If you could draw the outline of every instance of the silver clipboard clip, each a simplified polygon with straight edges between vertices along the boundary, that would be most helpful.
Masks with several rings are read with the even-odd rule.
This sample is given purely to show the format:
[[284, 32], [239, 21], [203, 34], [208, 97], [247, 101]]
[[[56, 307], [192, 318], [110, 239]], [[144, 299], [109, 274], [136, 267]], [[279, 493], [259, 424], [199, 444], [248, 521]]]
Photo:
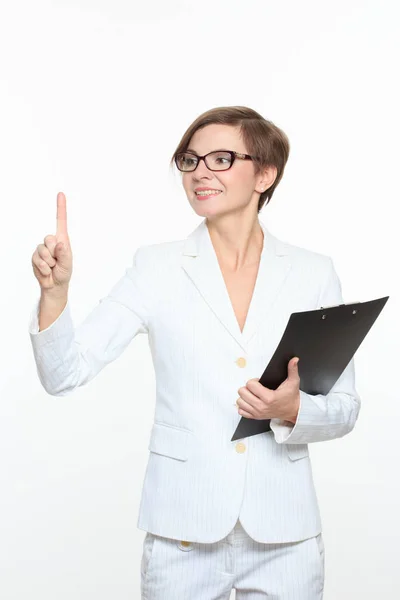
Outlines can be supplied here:
[[360, 301], [353, 301], [355, 302], [342, 303], [344, 304], [336, 305], [338, 304], [327, 306], [321, 306], [320, 309], [333, 308], [331, 307], [343, 306], [355, 304], [360, 303]]

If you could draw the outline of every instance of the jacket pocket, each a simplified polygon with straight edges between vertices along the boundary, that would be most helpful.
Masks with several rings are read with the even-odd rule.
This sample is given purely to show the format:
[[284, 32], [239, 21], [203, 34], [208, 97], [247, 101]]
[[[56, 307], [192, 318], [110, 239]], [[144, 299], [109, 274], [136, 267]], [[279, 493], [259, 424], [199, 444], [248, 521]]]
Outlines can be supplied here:
[[152, 427], [148, 449], [152, 452], [183, 461], [186, 461], [189, 457], [192, 439], [192, 433], [187, 430], [179, 428], [159, 422], [154, 422]]
[[295, 461], [309, 456], [309, 453], [308, 444], [285, 444], [287, 451], [290, 460]]

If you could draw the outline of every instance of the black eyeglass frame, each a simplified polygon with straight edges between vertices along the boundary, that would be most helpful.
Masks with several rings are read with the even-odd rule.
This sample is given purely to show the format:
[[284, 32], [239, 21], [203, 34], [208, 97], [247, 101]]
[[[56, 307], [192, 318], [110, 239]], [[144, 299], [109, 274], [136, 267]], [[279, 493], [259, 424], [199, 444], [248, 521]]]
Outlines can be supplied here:
[[[230, 169], [234, 163], [236, 158], [242, 160], [252, 160], [258, 158], [247, 154], [226, 150], [215, 150], [210, 152], [203, 156], [199, 156], [191, 151], [182, 152], [178, 153], [175, 157], [175, 163], [179, 171], [184, 172], [191, 172], [195, 171], [199, 164], [200, 160], [204, 160], [206, 167], [210, 170], [216, 172], [221, 171], [225, 171]], [[217, 152], [224, 152], [231, 155], [231, 161], [230, 165], [226, 168], [222, 169], [211, 169], [208, 165], [205, 158], [211, 154], [219, 153]], [[178, 163], [178, 157], [188, 154], [196, 158], [197, 161], [193, 169], [185, 170], [179, 168]]]

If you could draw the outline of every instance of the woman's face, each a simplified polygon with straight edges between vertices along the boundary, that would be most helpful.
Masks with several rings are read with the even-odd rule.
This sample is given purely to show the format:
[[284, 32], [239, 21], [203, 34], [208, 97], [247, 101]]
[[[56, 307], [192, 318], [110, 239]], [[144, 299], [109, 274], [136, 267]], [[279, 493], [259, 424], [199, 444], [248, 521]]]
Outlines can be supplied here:
[[[228, 213], [239, 212], [253, 202], [256, 213], [261, 188], [267, 189], [266, 178], [263, 174], [255, 175], [254, 163], [250, 160], [236, 159], [230, 169], [225, 171], [210, 171], [203, 160], [200, 161], [195, 171], [182, 173], [182, 182], [190, 204], [196, 213], [201, 216], [217, 216]], [[233, 126], [217, 124], [210, 124], [194, 133], [187, 149], [200, 156], [216, 150], [229, 150], [249, 154], [247, 149], [240, 135], [240, 130]], [[195, 192], [204, 189], [216, 190], [215, 195], [205, 196], [198, 196]]]

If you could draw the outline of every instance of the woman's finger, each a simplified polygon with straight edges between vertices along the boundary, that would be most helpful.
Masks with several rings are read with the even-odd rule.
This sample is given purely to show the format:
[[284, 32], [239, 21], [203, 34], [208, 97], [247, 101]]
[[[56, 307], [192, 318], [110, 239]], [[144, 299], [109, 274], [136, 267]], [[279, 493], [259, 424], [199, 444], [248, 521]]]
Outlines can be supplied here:
[[244, 411], [248, 414], [254, 414], [254, 408], [248, 403], [240, 397], [239, 397], [236, 402], [238, 408]]
[[57, 242], [63, 242], [68, 240], [67, 219], [66, 202], [66, 198], [63, 192], [59, 192], [57, 196], [57, 223], [56, 236]]

